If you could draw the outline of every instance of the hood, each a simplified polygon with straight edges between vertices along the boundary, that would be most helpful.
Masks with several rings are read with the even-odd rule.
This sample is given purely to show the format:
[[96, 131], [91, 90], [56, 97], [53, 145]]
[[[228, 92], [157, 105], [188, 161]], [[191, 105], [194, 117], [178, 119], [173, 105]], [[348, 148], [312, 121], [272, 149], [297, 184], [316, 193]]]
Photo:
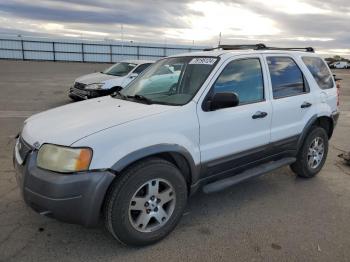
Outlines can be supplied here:
[[77, 82], [85, 84], [99, 83], [103, 82], [107, 80], [119, 78], [120, 77], [116, 76], [105, 74], [99, 72], [95, 72], [97, 73], [88, 74], [80, 77], [75, 80]]
[[92, 99], [86, 101], [78, 102], [56, 108], [32, 116], [26, 120], [21, 134], [24, 140], [31, 145], [37, 144], [50, 143], [69, 146], [76, 141], [84, 137], [108, 128], [119, 125], [142, 118], [161, 113], [175, 108], [171, 106], [152, 104], [150, 105], [123, 100], [118, 99], [108, 96], [100, 98]]

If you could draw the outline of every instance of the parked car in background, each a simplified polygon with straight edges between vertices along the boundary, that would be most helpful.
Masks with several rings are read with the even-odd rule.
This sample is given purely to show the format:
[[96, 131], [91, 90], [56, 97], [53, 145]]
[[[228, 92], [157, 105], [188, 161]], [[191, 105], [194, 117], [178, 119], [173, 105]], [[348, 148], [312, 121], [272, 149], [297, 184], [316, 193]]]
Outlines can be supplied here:
[[330, 65], [331, 68], [341, 69], [345, 69], [350, 67], [349, 63], [345, 61], [337, 61], [339, 62], [335, 62]]
[[126, 60], [115, 64], [103, 71], [90, 74], [82, 76], [76, 79], [73, 86], [69, 89], [69, 97], [75, 100], [79, 100], [86, 99], [108, 95], [120, 90], [132, 81], [142, 72], [151, 65], [155, 61], [137, 60]]

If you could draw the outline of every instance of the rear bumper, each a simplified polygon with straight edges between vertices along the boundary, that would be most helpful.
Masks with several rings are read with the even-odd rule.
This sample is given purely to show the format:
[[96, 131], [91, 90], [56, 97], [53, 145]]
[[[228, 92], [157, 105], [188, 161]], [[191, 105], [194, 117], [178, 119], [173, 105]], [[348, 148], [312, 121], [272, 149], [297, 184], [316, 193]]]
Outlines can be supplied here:
[[337, 111], [332, 113], [333, 124], [334, 128], [337, 124], [340, 114], [340, 113], [341, 112]]
[[93, 172], [88, 172], [73, 174], [61, 174], [41, 169], [36, 166], [36, 161], [37, 151], [32, 151], [26, 157], [24, 164], [20, 165], [16, 159], [15, 153], [13, 158], [17, 181], [20, 187], [22, 195], [26, 204], [41, 214], [49, 216], [65, 222], [79, 224], [87, 226], [93, 226], [97, 224], [99, 219], [104, 198], [108, 188], [115, 175], [107, 171]]

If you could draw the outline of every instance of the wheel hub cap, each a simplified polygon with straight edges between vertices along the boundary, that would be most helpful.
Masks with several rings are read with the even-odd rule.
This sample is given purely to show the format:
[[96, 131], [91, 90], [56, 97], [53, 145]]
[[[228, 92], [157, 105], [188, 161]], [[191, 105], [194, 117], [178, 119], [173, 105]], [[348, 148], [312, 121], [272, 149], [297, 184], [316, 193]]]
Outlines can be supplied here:
[[323, 159], [324, 153], [324, 142], [322, 138], [321, 137], [317, 137], [313, 139], [308, 150], [307, 159], [309, 167], [313, 169], [317, 168], [319, 166]]
[[148, 181], [138, 188], [132, 198], [129, 205], [129, 219], [132, 225], [137, 231], [144, 232], [151, 232], [156, 230], [164, 226], [171, 216], [173, 212], [175, 207], [175, 203], [176, 199], [174, 190], [172, 186], [168, 180], [158, 178]]

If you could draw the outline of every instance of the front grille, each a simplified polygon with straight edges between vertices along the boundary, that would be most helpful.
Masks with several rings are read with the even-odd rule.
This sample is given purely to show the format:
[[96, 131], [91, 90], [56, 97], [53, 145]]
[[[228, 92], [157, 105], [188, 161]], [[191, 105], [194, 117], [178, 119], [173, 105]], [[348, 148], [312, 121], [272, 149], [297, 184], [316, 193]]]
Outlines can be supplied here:
[[20, 135], [19, 139], [17, 147], [18, 147], [18, 152], [23, 161], [24, 161], [27, 156], [32, 149], [32, 148], [29, 144], [25, 142], [23, 138]]
[[78, 96], [85, 98], [85, 96], [88, 96], [89, 94], [89, 92], [88, 91], [75, 88], [73, 88], [69, 91], [72, 93]]
[[86, 84], [81, 83], [77, 82], [75, 82], [74, 87], [78, 89], [85, 89]]

